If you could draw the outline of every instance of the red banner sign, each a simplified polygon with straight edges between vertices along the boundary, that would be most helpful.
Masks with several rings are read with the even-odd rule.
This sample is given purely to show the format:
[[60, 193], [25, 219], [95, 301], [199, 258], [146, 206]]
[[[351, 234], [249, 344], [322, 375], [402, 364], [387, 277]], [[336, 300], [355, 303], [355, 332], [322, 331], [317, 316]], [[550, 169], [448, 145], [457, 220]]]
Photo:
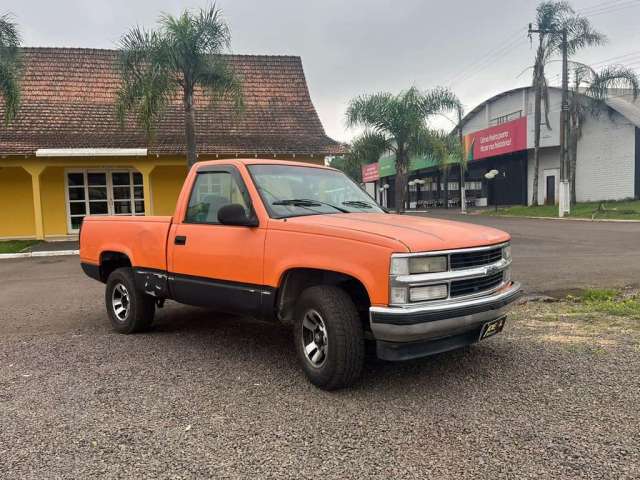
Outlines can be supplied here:
[[377, 162], [371, 164], [363, 165], [361, 166], [362, 170], [362, 179], [363, 183], [373, 182], [379, 180], [380, 176], [379, 175], [379, 165]]
[[521, 117], [519, 119], [465, 135], [465, 149], [468, 160], [476, 160], [496, 156], [527, 149], [527, 117]]

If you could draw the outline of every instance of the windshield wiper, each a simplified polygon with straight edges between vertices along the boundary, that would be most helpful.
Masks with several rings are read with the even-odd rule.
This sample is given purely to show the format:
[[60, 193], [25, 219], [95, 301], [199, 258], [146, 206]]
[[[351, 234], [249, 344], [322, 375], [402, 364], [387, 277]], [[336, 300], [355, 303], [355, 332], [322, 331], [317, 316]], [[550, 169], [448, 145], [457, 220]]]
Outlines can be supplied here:
[[343, 208], [324, 202], [312, 199], [284, 199], [273, 202], [272, 201], [272, 205], [280, 205], [287, 206], [287, 205], [304, 207], [327, 206], [339, 211], [343, 213], [349, 213], [349, 211]]
[[365, 208], [369, 209], [373, 207], [373, 205], [367, 202], [358, 200], [349, 200], [351, 201], [346, 201], [342, 202], [343, 205], [352, 206], [358, 208]]

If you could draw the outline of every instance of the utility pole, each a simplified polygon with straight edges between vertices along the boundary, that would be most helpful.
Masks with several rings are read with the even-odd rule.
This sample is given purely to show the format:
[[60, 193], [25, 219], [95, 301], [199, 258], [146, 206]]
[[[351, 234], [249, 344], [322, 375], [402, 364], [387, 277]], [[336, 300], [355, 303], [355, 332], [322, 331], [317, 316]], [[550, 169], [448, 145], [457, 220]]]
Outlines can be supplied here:
[[569, 118], [568, 91], [568, 66], [567, 43], [567, 30], [566, 27], [562, 29], [562, 97], [560, 117], [560, 139], [561, 161], [561, 175], [559, 193], [559, 217], [564, 217], [564, 215], [570, 213], [570, 190], [569, 177], [568, 154], [568, 132], [569, 128], [568, 123]]
[[559, 203], [559, 217], [563, 217], [570, 212], [570, 194], [568, 158], [568, 132], [569, 128], [568, 124], [569, 118], [568, 112], [569, 108], [568, 101], [568, 63], [567, 40], [567, 30], [565, 26], [561, 30], [541, 29], [533, 29], [530, 22], [528, 33], [530, 37], [532, 33], [545, 34], [560, 34], [562, 38], [562, 90], [560, 120], [560, 168]]

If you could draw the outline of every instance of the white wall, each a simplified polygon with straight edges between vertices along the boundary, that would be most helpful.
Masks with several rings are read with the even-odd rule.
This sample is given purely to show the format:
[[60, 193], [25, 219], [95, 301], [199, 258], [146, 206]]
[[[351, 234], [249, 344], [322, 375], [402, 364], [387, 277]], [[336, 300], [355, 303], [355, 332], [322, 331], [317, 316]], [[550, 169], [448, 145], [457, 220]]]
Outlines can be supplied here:
[[610, 116], [607, 112], [603, 112], [597, 117], [588, 117], [583, 125], [582, 136], [578, 144], [576, 175], [576, 194], [578, 202], [621, 199], [634, 197], [635, 151], [635, 127], [619, 114], [615, 113]]
[[[553, 147], [549, 148], [541, 148], [539, 157], [538, 184], [538, 205], [544, 205], [546, 183], [545, 176], [545, 170], [557, 169], [559, 170], [560, 163], [559, 158], [560, 152], [559, 147]], [[534, 154], [533, 150], [528, 150], [528, 204], [532, 205], [533, 189], [534, 163]], [[558, 185], [556, 182], [556, 198], [558, 198]]]
[[525, 109], [526, 106], [523, 100], [523, 90], [519, 90], [507, 95], [499, 98], [489, 104], [489, 120], [519, 111], [524, 115], [526, 114]]
[[[543, 147], [559, 146], [560, 142], [560, 111], [550, 111], [549, 118], [550, 130], [546, 125], [544, 117], [542, 119], [542, 123], [540, 127], [540, 146]], [[527, 148], [534, 148], [535, 142], [535, 125], [534, 114], [529, 114], [527, 117]]]

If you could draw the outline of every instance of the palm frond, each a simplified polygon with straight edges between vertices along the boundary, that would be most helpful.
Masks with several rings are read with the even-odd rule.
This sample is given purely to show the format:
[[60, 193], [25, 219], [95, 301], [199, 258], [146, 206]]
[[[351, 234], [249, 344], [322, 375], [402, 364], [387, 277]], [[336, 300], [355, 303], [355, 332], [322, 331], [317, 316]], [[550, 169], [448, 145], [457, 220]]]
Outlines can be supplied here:
[[16, 24], [13, 20], [12, 16], [8, 14], [4, 14], [0, 16], [0, 96], [4, 101], [4, 124], [6, 125], [15, 118], [18, 112], [21, 97], [20, 78], [22, 67], [22, 60], [19, 49], [21, 38]]
[[444, 158], [447, 151], [447, 136], [443, 131], [442, 134], [436, 134], [431, 130], [425, 127], [417, 131], [414, 136], [410, 150], [410, 154], [415, 155], [430, 155], [437, 159]]
[[170, 69], [166, 50], [166, 44], [157, 32], [145, 30], [139, 27], [135, 27], [125, 34], [120, 41], [120, 68], [122, 83], [117, 93], [116, 111], [119, 122], [123, 126], [128, 112], [133, 112], [139, 125], [143, 128], [148, 136], [152, 138], [155, 123], [168, 103], [172, 94], [175, 90], [175, 77]]
[[346, 155], [347, 161], [356, 164], [372, 163], [378, 161], [383, 154], [392, 150], [393, 146], [392, 141], [382, 133], [367, 130], [353, 140]]
[[224, 51], [230, 47], [230, 41], [231, 37], [228, 25], [224, 19], [221, 10], [217, 8], [216, 3], [212, 3], [208, 8], [201, 10], [199, 15], [194, 21], [195, 26], [199, 40], [199, 47], [208, 54], [218, 54]]
[[569, 66], [572, 70], [573, 74], [573, 78], [574, 88], [576, 91], [585, 83], [591, 83], [592, 79], [595, 77], [596, 73], [591, 66], [580, 62], [573, 61], [569, 61]]
[[223, 58], [219, 56], [208, 56], [201, 61], [198, 65], [196, 77], [196, 83], [202, 86], [209, 94], [213, 102], [225, 98], [229, 98], [233, 103], [237, 112], [243, 111], [244, 107], [244, 100], [242, 82], [240, 78]]
[[367, 127], [377, 131], [388, 131], [389, 123], [389, 116], [391, 113], [394, 97], [391, 93], [383, 93], [367, 94], [359, 96], [351, 100], [346, 111], [346, 122], [348, 127], [361, 126]]
[[442, 87], [437, 87], [424, 93], [421, 98], [421, 109], [424, 116], [426, 117], [447, 111], [453, 111], [457, 112], [462, 106], [460, 101], [456, 95], [450, 89]]
[[7, 13], [0, 15], [0, 49], [17, 49], [21, 42], [21, 37], [17, 25], [13, 20], [13, 16]]
[[125, 123], [127, 113], [131, 112], [135, 115], [137, 123], [142, 127], [149, 138], [153, 137], [155, 126], [160, 116], [169, 102], [176, 86], [171, 82], [166, 70], [155, 65], [151, 65], [147, 68], [138, 72], [133, 76], [124, 78], [122, 84], [117, 93], [116, 108], [117, 116], [121, 126]]
[[640, 93], [640, 80], [637, 73], [632, 69], [621, 66], [608, 66], [595, 73], [586, 92], [591, 97], [597, 100], [605, 100], [609, 95], [610, 89], [628, 89], [635, 100]]
[[0, 61], [0, 95], [4, 100], [4, 124], [7, 125], [16, 117], [19, 107], [21, 95], [19, 83], [19, 70], [16, 65], [6, 61]]
[[565, 19], [563, 27], [567, 29], [567, 52], [569, 56], [573, 55], [579, 50], [589, 46], [596, 46], [601, 45], [607, 42], [607, 37], [603, 34], [596, 31], [591, 24], [589, 20], [585, 17], [577, 15]]

